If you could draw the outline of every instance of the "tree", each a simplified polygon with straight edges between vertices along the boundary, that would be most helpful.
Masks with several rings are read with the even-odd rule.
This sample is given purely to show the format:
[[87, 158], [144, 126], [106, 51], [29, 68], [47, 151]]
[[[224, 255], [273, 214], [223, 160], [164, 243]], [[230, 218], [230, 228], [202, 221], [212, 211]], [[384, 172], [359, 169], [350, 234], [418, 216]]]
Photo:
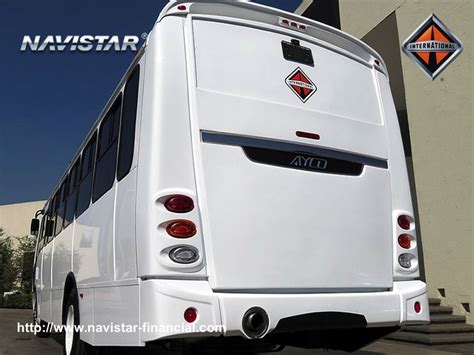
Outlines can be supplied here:
[[18, 278], [18, 273], [17, 264], [15, 261], [15, 252], [13, 247], [13, 243], [11, 238], [5, 235], [3, 228], [0, 228], [0, 295], [3, 296], [3, 292], [12, 291]]
[[[31, 292], [31, 285], [33, 274], [32, 270], [33, 266], [33, 254], [35, 246], [35, 238], [30, 236], [19, 237], [5, 236], [4, 230], [0, 227], [0, 294], [3, 295], [3, 292], [16, 290], [26, 292]], [[17, 240], [18, 244], [15, 249], [13, 245], [13, 239]]]
[[25, 236], [20, 238], [16, 238], [19, 244], [18, 245], [14, 252], [14, 258], [16, 265], [15, 265], [17, 272], [17, 281], [22, 291], [27, 293], [31, 292], [32, 287], [33, 269], [34, 253], [36, 240], [35, 237], [29, 236]]

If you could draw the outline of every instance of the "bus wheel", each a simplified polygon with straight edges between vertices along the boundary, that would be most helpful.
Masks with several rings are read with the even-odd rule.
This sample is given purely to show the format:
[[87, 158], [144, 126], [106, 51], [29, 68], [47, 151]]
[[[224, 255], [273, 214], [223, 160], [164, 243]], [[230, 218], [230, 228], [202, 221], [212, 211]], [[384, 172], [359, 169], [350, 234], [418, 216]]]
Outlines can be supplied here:
[[80, 340], [80, 331], [75, 326], [80, 326], [79, 313], [79, 306], [77, 290], [75, 288], [71, 290], [67, 299], [63, 313], [63, 324], [65, 327], [63, 331], [64, 336], [63, 349], [63, 355], [89, 355], [94, 353], [92, 346]]
[[48, 327], [48, 323], [42, 320], [35, 319], [34, 324], [40, 326], [40, 330], [39, 331], [35, 330], [35, 335], [40, 338], [47, 338], [51, 336], [51, 333], [47, 331]]

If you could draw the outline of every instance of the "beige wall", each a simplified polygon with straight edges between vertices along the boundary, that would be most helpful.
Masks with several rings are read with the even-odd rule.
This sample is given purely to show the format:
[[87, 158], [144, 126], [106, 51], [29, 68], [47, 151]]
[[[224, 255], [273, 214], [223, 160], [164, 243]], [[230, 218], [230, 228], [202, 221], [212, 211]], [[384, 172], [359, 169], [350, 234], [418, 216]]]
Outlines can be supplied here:
[[5, 235], [9, 235], [17, 237], [22, 237], [29, 234], [30, 224], [31, 220], [34, 216], [36, 211], [43, 208], [45, 201], [37, 201], [33, 202], [21, 203], [16, 204], [2, 205], [0, 207], [0, 228], [3, 228]]
[[[431, 13], [435, 13], [464, 44], [464, 52], [441, 73], [433, 82], [406, 56], [401, 52], [403, 79], [393, 78], [395, 95], [400, 95], [400, 85], [404, 85], [405, 98], [410, 132], [414, 178], [416, 186], [420, 226], [428, 287], [431, 296], [439, 297], [438, 288], [446, 289], [444, 303], [454, 306], [456, 314], [465, 314], [470, 323], [474, 323], [474, 249], [472, 224], [473, 218], [473, 144], [472, 140], [473, 92], [473, 12], [474, 2], [467, 0], [415, 0], [411, 1], [387, 0], [340, 0], [341, 29], [361, 39], [395, 10], [399, 40], [398, 47]], [[467, 314], [462, 306], [461, 302], [469, 302], [473, 312]], [[382, 43], [392, 37], [381, 33], [378, 42]]]

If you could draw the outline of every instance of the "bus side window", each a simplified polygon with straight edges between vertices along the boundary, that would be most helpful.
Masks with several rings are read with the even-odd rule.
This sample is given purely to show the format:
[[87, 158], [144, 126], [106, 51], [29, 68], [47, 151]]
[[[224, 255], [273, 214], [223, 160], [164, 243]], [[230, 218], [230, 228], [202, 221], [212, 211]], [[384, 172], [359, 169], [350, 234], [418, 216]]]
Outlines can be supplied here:
[[79, 217], [89, 206], [91, 197], [93, 172], [94, 160], [97, 135], [95, 132], [84, 149], [82, 155], [82, 159], [80, 173], [80, 177], [79, 190], [77, 200], [76, 217]]
[[58, 204], [59, 206], [57, 212], [57, 217], [55, 229], [55, 236], [59, 234], [62, 231], [64, 223], [65, 207], [65, 201], [67, 193], [68, 183], [68, 176], [66, 176], [64, 180], [58, 193], [59, 193], [58, 198], [59, 203]]
[[66, 228], [72, 221], [74, 217], [75, 209], [77, 198], [78, 177], [80, 157], [76, 161], [70, 171], [68, 185], [68, 195], [65, 202], [65, 207], [64, 228]]
[[118, 162], [117, 175], [118, 182], [119, 181], [124, 178], [130, 170], [133, 158], [135, 137], [135, 132], [137, 109], [139, 82], [139, 75], [140, 69], [138, 64], [128, 79], [125, 87], [124, 94], [121, 126], [120, 135], [120, 142]]
[[52, 237], [50, 238], [52, 239], [61, 231], [62, 223], [62, 219], [60, 215], [59, 210], [61, 199], [61, 192], [62, 188], [60, 188], [56, 191], [54, 201], [54, 212], [53, 212], [55, 224], [54, 222], [54, 232]]
[[117, 143], [120, 120], [121, 108], [121, 94], [116, 100], [107, 114], [100, 124], [97, 153], [97, 157], [94, 174], [94, 184], [92, 198], [93, 203], [103, 195], [112, 187], [115, 180], [117, 156]]
[[45, 235], [44, 246], [45, 246], [52, 240], [54, 236], [55, 226], [55, 208], [57, 193], [52, 197], [52, 198], [49, 204], [47, 215], [47, 220], [51, 222], [50, 223], [52, 226], [51, 230], [53, 234], [49, 235], [46, 232]]
[[37, 249], [37, 253], [39, 253], [41, 251], [43, 244], [44, 235], [45, 231], [45, 226], [47, 217], [45, 213], [42, 218], [41, 223], [40, 230], [38, 234]]

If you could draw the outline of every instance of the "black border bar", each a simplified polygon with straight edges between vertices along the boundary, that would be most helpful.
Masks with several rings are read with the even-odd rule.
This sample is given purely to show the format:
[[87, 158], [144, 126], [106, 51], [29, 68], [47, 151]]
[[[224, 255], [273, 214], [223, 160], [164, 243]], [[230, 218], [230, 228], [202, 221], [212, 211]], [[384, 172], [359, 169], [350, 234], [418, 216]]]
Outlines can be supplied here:
[[201, 133], [202, 142], [244, 147], [251, 147], [267, 149], [271, 149], [292, 152], [304, 152], [314, 154], [323, 157], [339, 159], [349, 161], [379, 168], [388, 169], [388, 164], [386, 159], [374, 158], [362, 155], [338, 151], [326, 148], [317, 147], [308, 145], [264, 138], [222, 133], [202, 130]]

